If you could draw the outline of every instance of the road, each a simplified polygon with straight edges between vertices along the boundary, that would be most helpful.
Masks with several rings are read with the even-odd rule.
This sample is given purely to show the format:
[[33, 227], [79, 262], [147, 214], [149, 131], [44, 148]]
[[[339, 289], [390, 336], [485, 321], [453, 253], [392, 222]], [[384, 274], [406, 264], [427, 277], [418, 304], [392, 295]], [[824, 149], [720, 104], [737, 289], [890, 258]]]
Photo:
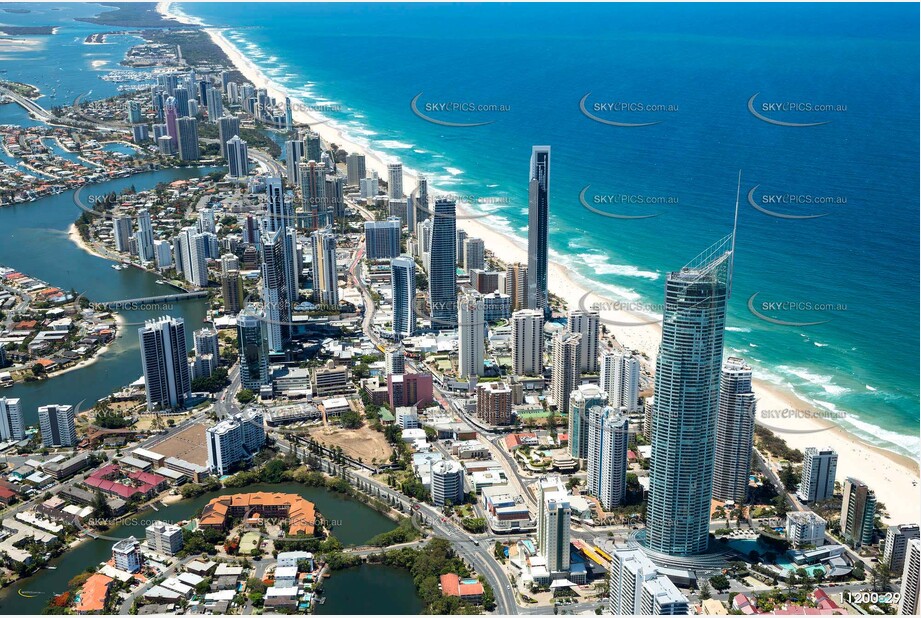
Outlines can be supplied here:
[[[494, 590], [499, 614], [518, 614], [518, 609], [513, 594], [509, 587], [509, 581], [491, 554], [493, 547], [459, 528], [450, 520], [442, 522], [443, 515], [441, 511], [431, 506], [415, 502], [400, 492], [374, 479], [346, 470], [345, 475], [346, 479], [353, 483], [358, 482], [368, 488], [367, 492], [400, 505], [405, 513], [416, 511], [423, 515], [438, 536], [451, 542], [459, 556], [472, 566], [475, 571], [485, 576]], [[297, 447], [281, 437], [276, 436], [276, 444], [282, 453], [298, 453]], [[336, 473], [341, 467], [323, 459], [319, 459], [322, 469], [328, 473]]]
[[268, 153], [262, 150], [251, 148], [248, 151], [249, 156], [259, 164], [266, 168], [268, 175], [283, 178], [285, 177], [285, 167], [277, 161]]
[[141, 597], [146, 591], [154, 586], [154, 581], [161, 581], [173, 575], [179, 568], [199, 557], [195, 555], [186, 557], [181, 560], [175, 562], [156, 578], [151, 578], [127, 596], [120, 606], [119, 615], [128, 616], [135, 599]]

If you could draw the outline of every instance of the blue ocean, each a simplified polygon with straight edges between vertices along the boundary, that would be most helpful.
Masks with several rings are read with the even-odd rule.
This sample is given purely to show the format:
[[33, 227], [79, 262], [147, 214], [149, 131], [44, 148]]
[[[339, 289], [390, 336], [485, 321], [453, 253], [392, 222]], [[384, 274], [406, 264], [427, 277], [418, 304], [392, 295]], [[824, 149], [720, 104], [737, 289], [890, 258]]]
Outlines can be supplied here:
[[[919, 394], [918, 6], [898, 4], [651, 5], [539, 4], [180, 4], [179, 10], [225, 32], [265, 73], [303, 104], [321, 109], [351, 137], [427, 175], [438, 189], [469, 197], [472, 207], [489, 213], [488, 224], [523, 239], [526, 232], [528, 162], [532, 144], [551, 145], [551, 258], [567, 266], [591, 289], [653, 313], [663, 300], [665, 272], [678, 269], [732, 229], [738, 174], [743, 173], [727, 350], [751, 362], [761, 378], [789, 388], [821, 410], [848, 414], [841, 424], [872, 443], [918, 459]], [[92, 87], [92, 98], [114, 94], [114, 87], [91, 73], [114, 67], [131, 38], [103, 46], [82, 46], [83, 33], [111, 29], [71, 21], [108, 9], [99, 5], [66, 5], [56, 14], [46, 5], [30, 5], [33, 15], [0, 14], [0, 24], [61, 24], [60, 32], [30, 54], [31, 64], [2, 62], [7, 78], [28, 80], [38, 67], [56, 88], [42, 104], [65, 104]], [[446, 122], [481, 126], [444, 126], [420, 117]], [[5, 62], [22, 56], [0, 53]], [[92, 67], [98, 57], [111, 64]]]

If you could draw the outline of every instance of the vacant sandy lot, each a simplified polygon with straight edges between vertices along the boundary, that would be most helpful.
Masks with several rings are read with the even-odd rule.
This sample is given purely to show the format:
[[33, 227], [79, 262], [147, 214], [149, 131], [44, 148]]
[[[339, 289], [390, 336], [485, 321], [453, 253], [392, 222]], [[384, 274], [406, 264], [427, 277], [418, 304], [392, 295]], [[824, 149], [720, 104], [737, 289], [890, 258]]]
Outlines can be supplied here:
[[344, 454], [354, 458], [360, 458], [364, 462], [370, 464], [374, 459], [381, 463], [388, 461], [392, 451], [383, 434], [372, 429], [365, 425], [358, 429], [348, 430], [333, 426], [325, 427], [320, 426], [313, 429], [309, 432], [309, 436], [328, 447], [341, 447]]
[[206, 426], [197, 422], [169, 438], [150, 447], [151, 450], [167, 457], [176, 457], [195, 464], [203, 466], [207, 465]]

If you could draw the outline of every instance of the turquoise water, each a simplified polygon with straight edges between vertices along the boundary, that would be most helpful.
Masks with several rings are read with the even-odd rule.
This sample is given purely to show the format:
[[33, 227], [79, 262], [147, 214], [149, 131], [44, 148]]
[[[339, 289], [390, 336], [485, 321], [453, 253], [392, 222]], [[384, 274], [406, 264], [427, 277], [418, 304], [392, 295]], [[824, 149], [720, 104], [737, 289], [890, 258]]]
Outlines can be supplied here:
[[[182, 3], [181, 9], [219, 27], [278, 83], [307, 104], [342, 107], [328, 115], [362, 143], [428, 174], [438, 189], [501, 201], [483, 207], [493, 213], [487, 223], [523, 240], [526, 223], [526, 176], [530, 146], [541, 142], [553, 146], [550, 257], [572, 269], [588, 287], [654, 312], [662, 298], [664, 276], [730, 230], [737, 171], [743, 169], [743, 198], [726, 350], [753, 363], [760, 377], [791, 388], [822, 411], [848, 413], [842, 424], [877, 445], [918, 457], [918, 344], [918, 155], [918, 7], [910, 5], [690, 5], [513, 5], [296, 5], [271, 3], [220, 5]], [[33, 37], [35, 48], [4, 53], [5, 78], [35, 83], [43, 91], [42, 105], [65, 105], [89, 90], [89, 99], [116, 94], [116, 85], [99, 79], [137, 39], [112, 36], [108, 45], [83, 45], [86, 34], [111, 29], [72, 20], [104, 10], [98, 4], [26, 5], [32, 14], [3, 14], [3, 23], [59, 25], [55, 36]], [[409, 103], [421, 91], [422, 102], [461, 101], [508, 106], [509, 111], [480, 114], [470, 120], [493, 120], [486, 128], [437, 127], [413, 115]], [[746, 203], [745, 194], [757, 184], [757, 193], [840, 197], [847, 201], [818, 209], [830, 215], [803, 221], [769, 217]], [[639, 128], [609, 127], [586, 118], [577, 104], [589, 92], [590, 102], [621, 101], [678, 106], [675, 112], [610, 116], [630, 122], [654, 117], [661, 124]], [[781, 114], [778, 119], [832, 122], [812, 128], [779, 127], [757, 120], [745, 106], [756, 92], [760, 102], [804, 101], [847, 106], [846, 112]], [[601, 206], [605, 212], [660, 215], [642, 220], [611, 219], [582, 207], [578, 194], [588, 184], [590, 195], [624, 194], [672, 198], [677, 204]], [[787, 321], [830, 321], [809, 327], [780, 326], [756, 318], [746, 304], [755, 293], [759, 302], [806, 301], [836, 306], [821, 312], [765, 311]], [[0, 122], [29, 122], [17, 107], [0, 105]], [[787, 205], [773, 208], [793, 215], [814, 209]]]
[[[731, 230], [738, 170], [743, 172], [734, 290], [729, 309], [727, 352], [745, 357], [763, 379], [790, 388], [823, 411], [849, 414], [841, 423], [874, 444], [918, 457], [918, 173], [918, 7], [905, 5], [566, 5], [294, 5], [269, 3], [225, 5], [181, 3], [180, 10], [224, 31], [268, 76], [306, 104], [342, 110], [325, 113], [354, 139], [425, 173], [440, 190], [494, 199], [487, 222], [524, 242], [528, 160], [532, 144], [551, 144], [553, 151], [551, 194], [551, 258], [571, 268], [590, 288], [654, 312], [663, 297], [664, 277]], [[421, 102], [469, 102], [507, 106], [509, 111], [437, 117], [455, 122], [492, 121], [487, 127], [445, 127], [423, 121], [411, 112], [410, 101], [422, 92]], [[579, 100], [589, 92], [591, 102], [637, 102], [678, 107], [674, 112], [609, 115], [624, 122], [661, 121], [641, 129], [612, 127], [592, 121], [579, 111]], [[846, 111], [774, 114], [787, 122], [832, 122], [813, 128], [780, 127], [756, 119], [746, 107], [755, 93], [759, 103], [800, 102], [846, 107]], [[746, 194], [757, 185], [754, 201], [790, 194], [846, 200], [826, 206], [776, 206], [780, 214], [831, 214], [806, 221], [769, 217], [746, 203]], [[642, 220], [613, 219], [588, 211], [578, 199], [587, 184], [591, 195], [625, 194], [672, 201], [661, 205], [595, 206], [605, 212], [660, 215]], [[784, 301], [833, 305], [822, 311], [774, 311], [759, 304]], [[759, 319], [748, 309], [748, 299], [757, 294], [755, 309], [786, 322], [828, 321], [816, 326], [782, 326]]]

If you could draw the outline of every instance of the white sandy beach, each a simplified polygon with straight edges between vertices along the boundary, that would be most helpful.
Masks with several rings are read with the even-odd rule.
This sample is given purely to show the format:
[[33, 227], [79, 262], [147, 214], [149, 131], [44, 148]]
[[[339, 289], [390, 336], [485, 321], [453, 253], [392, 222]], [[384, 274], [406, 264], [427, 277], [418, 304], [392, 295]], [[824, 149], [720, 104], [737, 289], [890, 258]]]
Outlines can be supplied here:
[[[888, 523], [915, 523], [921, 520], [921, 496], [915, 483], [919, 480], [919, 467], [916, 461], [867, 444], [829, 421], [818, 419], [771, 418], [767, 424], [781, 431], [780, 435], [792, 447], [802, 450], [809, 446], [834, 448], [839, 456], [837, 471], [838, 480], [842, 481], [848, 476], [857, 476], [875, 490], [878, 500], [885, 503], [889, 514]], [[661, 336], [659, 324], [647, 324], [649, 318], [624, 311], [601, 310], [601, 316], [604, 320], [638, 324], [630, 327], [613, 327], [615, 338], [624, 346], [645, 354], [651, 360], [655, 360]], [[377, 171], [381, 178], [386, 178], [388, 157], [360, 145], [322, 118], [297, 109], [294, 113], [296, 121], [309, 124], [327, 143], [333, 143], [350, 152], [360, 152], [366, 156], [366, 169]], [[564, 299], [572, 309], [581, 305], [589, 309], [597, 302], [599, 307], [616, 306], [613, 300], [593, 292], [577, 281], [569, 270], [558, 264], [551, 263], [549, 280], [552, 293]], [[499, 233], [485, 224], [487, 219], [459, 219], [458, 225], [471, 235], [483, 239], [487, 248], [505, 262], [527, 262], [526, 250], [521, 241]], [[212, 39], [227, 55], [244, 76], [258, 87], [265, 87], [270, 95], [283, 99], [286, 95], [232, 44], [219, 29], [206, 28]], [[759, 411], [792, 409], [809, 410], [812, 406], [788, 392], [783, 392], [773, 385], [757, 380], [755, 387]], [[404, 167], [404, 187], [414, 187], [417, 182], [417, 173]], [[165, 16], [184, 21], [182, 16], [170, 13], [169, 2], [160, 2], [157, 10]], [[794, 430], [798, 433], [787, 433], [785, 429]]]

